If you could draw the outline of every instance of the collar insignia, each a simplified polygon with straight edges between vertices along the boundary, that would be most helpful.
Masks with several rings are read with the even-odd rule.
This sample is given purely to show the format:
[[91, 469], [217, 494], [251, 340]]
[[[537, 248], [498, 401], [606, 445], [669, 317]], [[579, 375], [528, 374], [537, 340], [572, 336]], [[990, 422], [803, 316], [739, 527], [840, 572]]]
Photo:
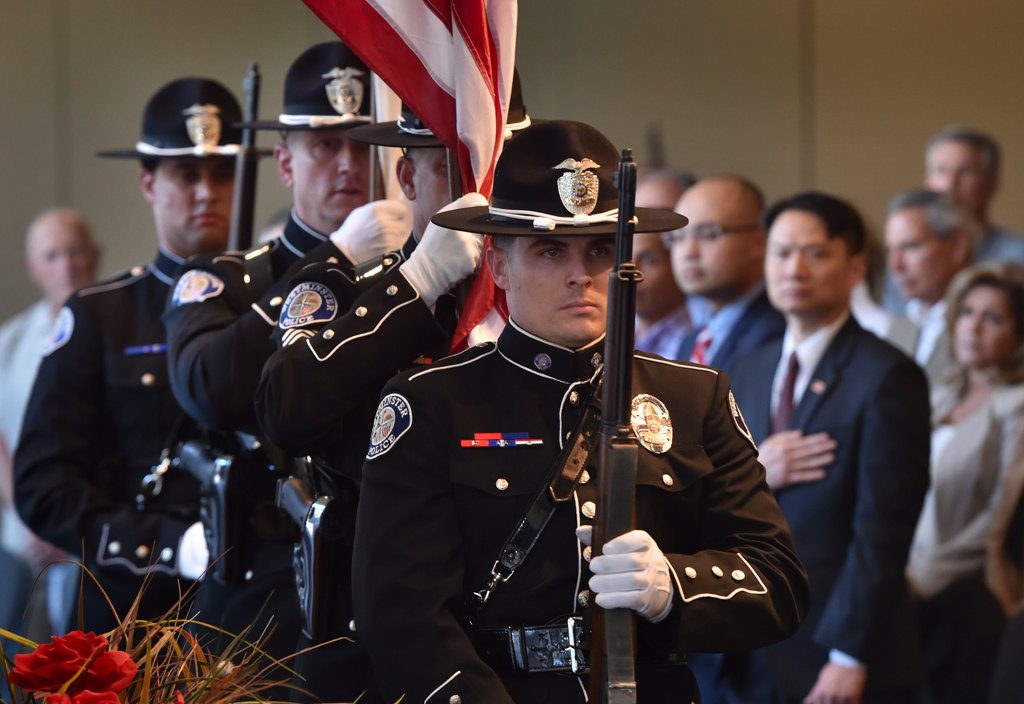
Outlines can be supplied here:
[[211, 150], [219, 144], [221, 133], [221, 121], [219, 117], [220, 109], [216, 105], [206, 104], [202, 105], [194, 104], [182, 112], [186, 117], [186, 128], [189, 138], [196, 147]]
[[601, 166], [587, 157], [579, 161], [569, 158], [556, 165], [553, 169], [572, 169], [571, 173], [563, 173], [557, 180], [557, 185], [559, 196], [564, 207], [573, 215], [590, 214], [596, 206], [598, 195], [599, 181], [597, 175], [588, 170]]
[[364, 75], [363, 71], [349, 67], [343, 68], [336, 67], [320, 77], [329, 80], [325, 87], [328, 100], [335, 111], [341, 115], [354, 115], [360, 110], [364, 96], [364, 87], [359, 78]]
[[660, 399], [648, 394], [639, 394], [632, 399], [631, 406], [630, 423], [633, 431], [641, 445], [650, 451], [657, 454], [663, 454], [671, 448], [673, 436], [673, 429], [667, 407]]

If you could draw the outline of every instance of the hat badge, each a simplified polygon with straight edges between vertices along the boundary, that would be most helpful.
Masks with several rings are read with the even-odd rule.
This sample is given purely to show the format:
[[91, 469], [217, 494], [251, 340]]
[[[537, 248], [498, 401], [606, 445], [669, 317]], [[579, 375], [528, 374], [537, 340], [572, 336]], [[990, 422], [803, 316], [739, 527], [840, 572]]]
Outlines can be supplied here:
[[218, 145], [221, 137], [221, 121], [219, 117], [220, 110], [218, 106], [210, 104], [194, 104], [181, 113], [186, 116], [186, 130], [191, 141], [199, 150], [212, 149]]
[[320, 77], [329, 80], [325, 87], [328, 100], [335, 111], [341, 115], [350, 115], [358, 113], [362, 105], [364, 94], [364, 85], [359, 79], [365, 73], [361, 70], [349, 67], [343, 68], [335, 67]]
[[568, 169], [572, 171], [562, 174], [557, 180], [557, 186], [560, 199], [565, 208], [574, 215], [588, 215], [596, 208], [598, 194], [599, 182], [597, 175], [588, 170], [601, 166], [588, 158], [578, 161], [569, 157], [553, 168], [555, 169]]

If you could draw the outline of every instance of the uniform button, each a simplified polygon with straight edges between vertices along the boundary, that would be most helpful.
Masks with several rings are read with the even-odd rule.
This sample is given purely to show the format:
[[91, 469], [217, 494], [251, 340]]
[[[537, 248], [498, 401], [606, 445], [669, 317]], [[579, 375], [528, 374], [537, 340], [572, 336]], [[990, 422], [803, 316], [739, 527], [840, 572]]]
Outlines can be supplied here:
[[593, 519], [596, 513], [596, 503], [588, 501], [582, 505], [581, 510], [582, 515], [588, 518]]
[[590, 476], [588, 471], [584, 469], [580, 474], [579, 483], [584, 485], [590, 481]]
[[169, 562], [172, 560], [174, 553], [173, 549], [169, 547], [166, 547], [161, 550], [160, 557], [161, 561], [165, 562]]
[[327, 340], [333, 339], [334, 335], [334, 331], [330, 329], [327, 329], [323, 334], [323, 338]]
[[359, 306], [354, 310], [356, 317], [364, 317], [368, 312], [366, 306]]
[[591, 364], [595, 369], [601, 365], [602, 359], [600, 353], [595, 352], [591, 359]]
[[389, 285], [385, 291], [388, 296], [392, 296], [396, 295], [398, 291], [398, 287], [395, 285]]
[[718, 565], [714, 565], [711, 570], [715, 577], [720, 578], [724, 576], [724, 572]]
[[569, 399], [570, 404], [575, 405], [579, 402], [579, 393], [574, 390], [570, 392]]
[[586, 562], [590, 562], [592, 558], [592, 548], [589, 546], [585, 546], [583, 552], [583, 557]]
[[144, 545], [139, 545], [135, 550], [134, 555], [139, 559], [144, 559], [148, 557], [150, 553], [150, 551], [148, 547]]
[[243, 274], [243, 279], [244, 283], [248, 284], [251, 283], [251, 277], [249, 274], [245, 274], [244, 276]]
[[745, 573], [741, 570], [736, 570], [732, 571], [731, 576], [736, 581], [742, 581], [745, 577]]
[[152, 373], [146, 372], [141, 377], [141, 383], [145, 386], [151, 386], [155, 381], [155, 377]]
[[142, 274], [145, 268], [141, 266], [133, 266], [130, 271], [132, 276], [138, 276]]
[[589, 606], [590, 600], [590, 590], [583, 590], [579, 592], [577, 597], [577, 601], [580, 606], [585, 608]]
[[350, 632], [355, 632], [356, 630], [356, 624], [354, 620], [354, 619], [349, 621], [348, 626]]
[[697, 575], [696, 569], [688, 565], [684, 570], [685, 575], [690, 579], [696, 579]]
[[391, 257], [385, 257], [382, 261], [383, 265], [386, 266], [390, 266], [393, 262], [393, 258]]
[[670, 487], [675, 483], [671, 475], [666, 473], [662, 475], [662, 482], [668, 487]]
[[246, 571], [244, 575], [244, 579], [247, 581], [251, 581], [254, 575], [253, 570], [252, 571], [251, 569]]
[[112, 555], [118, 555], [121, 550], [121, 544], [116, 541], [112, 541], [108, 544], [107, 551]]
[[507, 479], [503, 478], [498, 478], [495, 482], [496, 488], [500, 491], [505, 491], [509, 487], [509, 483]]
[[327, 258], [327, 263], [332, 264], [338, 264], [339, 260], [336, 257], [332, 256]]
[[281, 304], [283, 299], [279, 296], [275, 296], [270, 299], [269, 304], [272, 306], [277, 306]]
[[462, 700], [460, 695], [457, 694], [453, 694], [449, 699], [449, 704], [461, 704]]

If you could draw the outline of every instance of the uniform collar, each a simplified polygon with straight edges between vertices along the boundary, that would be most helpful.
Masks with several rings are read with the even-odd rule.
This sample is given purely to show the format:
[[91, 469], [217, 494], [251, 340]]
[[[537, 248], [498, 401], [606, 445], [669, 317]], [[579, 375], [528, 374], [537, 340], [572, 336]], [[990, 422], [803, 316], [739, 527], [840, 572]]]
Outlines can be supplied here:
[[497, 346], [500, 353], [512, 363], [533, 373], [567, 383], [589, 379], [602, 362], [604, 335], [584, 347], [574, 350], [547, 341], [524, 330], [510, 319], [498, 339]]
[[327, 235], [322, 234], [300, 220], [293, 209], [281, 237], [282, 244], [300, 258], [328, 239]]
[[177, 278], [178, 269], [185, 260], [161, 248], [160, 248], [155, 259], [150, 265], [150, 269], [159, 280], [169, 285]]

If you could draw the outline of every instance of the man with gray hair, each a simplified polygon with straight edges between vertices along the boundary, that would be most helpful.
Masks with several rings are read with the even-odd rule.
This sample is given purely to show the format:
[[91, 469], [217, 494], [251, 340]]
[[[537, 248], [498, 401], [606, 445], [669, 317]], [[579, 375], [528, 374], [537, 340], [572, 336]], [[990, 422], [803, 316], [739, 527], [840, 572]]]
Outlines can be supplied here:
[[980, 131], [960, 126], [947, 126], [930, 139], [926, 148], [924, 184], [929, 189], [948, 193], [969, 210], [981, 228], [981, 235], [976, 252], [976, 261], [1007, 260], [1024, 261], [1024, 238], [992, 223], [990, 219], [990, 205], [999, 187], [1000, 147], [993, 137]]
[[945, 317], [946, 311], [945, 293], [954, 276], [972, 263], [979, 233], [979, 225], [966, 208], [945, 194], [923, 189], [915, 189], [896, 196], [889, 205], [884, 237], [887, 250], [887, 270], [907, 302], [905, 318], [896, 318], [887, 339], [914, 358], [925, 370], [931, 384], [940, 381], [950, 370], [953, 363]]

